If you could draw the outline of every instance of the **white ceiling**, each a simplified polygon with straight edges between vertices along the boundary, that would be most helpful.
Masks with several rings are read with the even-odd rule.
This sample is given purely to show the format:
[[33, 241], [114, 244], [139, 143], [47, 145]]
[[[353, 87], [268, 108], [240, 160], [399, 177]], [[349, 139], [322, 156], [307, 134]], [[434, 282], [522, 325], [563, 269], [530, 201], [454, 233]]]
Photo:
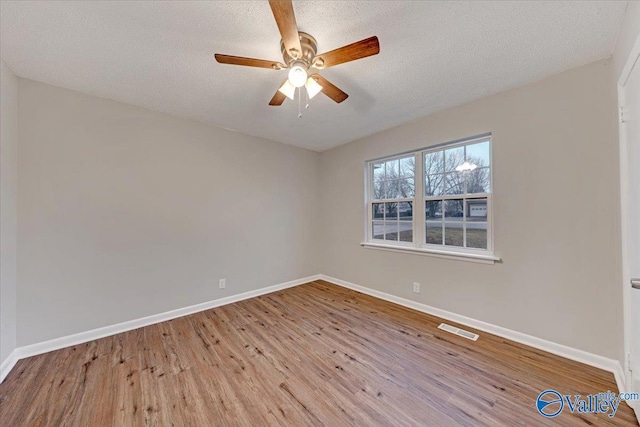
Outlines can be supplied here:
[[213, 57], [214, 52], [281, 61], [278, 31], [267, 1], [198, 2], [2, 1], [0, 11], [0, 55], [19, 76], [196, 120], [256, 136], [321, 151], [460, 104], [609, 56], [613, 51], [627, 2], [572, 2], [376, 1], [293, 1], [299, 30], [311, 33], [317, 40], [322, 53], [375, 34], [380, 38], [381, 54], [322, 71], [323, 75], [351, 96], [339, 105], [320, 94], [312, 100], [310, 109], [297, 119], [297, 103], [287, 100], [282, 107], [268, 107], [269, 101], [287, 72], [217, 64]]

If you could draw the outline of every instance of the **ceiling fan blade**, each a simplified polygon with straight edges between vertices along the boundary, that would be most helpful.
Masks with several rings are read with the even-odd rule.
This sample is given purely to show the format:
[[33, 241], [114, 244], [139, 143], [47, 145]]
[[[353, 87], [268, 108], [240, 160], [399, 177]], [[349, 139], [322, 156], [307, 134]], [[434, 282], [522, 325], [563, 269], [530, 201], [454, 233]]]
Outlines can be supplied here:
[[291, 57], [296, 58], [300, 56], [302, 51], [292, 2], [289, 0], [270, 0], [269, 3], [284, 44]]
[[226, 64], [246, 66], [265, 68], [273, 69], [278, 70], [286, 67], [278, 61], [272, 61], [250, 58], [242, 57], [220, 54], [214, 54], [215, 58], [219, 63]]
[[356, 60], [378, 54], [380, 50], [378, 38], [374, 36], [342, 47], [316, 56], [311, 62], [318, 68], [325, 68]]
[[347, 94], [337, 87], [320, 75], [316, 73], [311, 76], [316, 82], [322, 86], [322, 92], [337, 103], [341, 103], [348, 98], [348, 94]]
[[279, 90], [276, 91], [276, 92], [269, 103], [270, 106], [281, 106], [286, 98], [286, 95]]

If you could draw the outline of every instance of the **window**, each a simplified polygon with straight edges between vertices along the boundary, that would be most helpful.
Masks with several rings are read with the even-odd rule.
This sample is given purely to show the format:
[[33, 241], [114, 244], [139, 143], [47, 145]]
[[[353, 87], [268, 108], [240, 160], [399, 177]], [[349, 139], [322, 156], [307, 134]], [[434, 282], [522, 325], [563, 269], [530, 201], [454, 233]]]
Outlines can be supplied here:
[[366, 243], [438, 253], [468, 254], [495, 259], [492, 255], [491, 192], [491, 136], [487, 135], [377, 160], [367, 162], [367, 230]]
[[415, 156], [409, 156], [376, 163], [372, 165], [373, 177], [373, 189], [372, 218], [372, 235], [373, 239], [397, 242], [413, 242], [413, 209], [415, 198]]

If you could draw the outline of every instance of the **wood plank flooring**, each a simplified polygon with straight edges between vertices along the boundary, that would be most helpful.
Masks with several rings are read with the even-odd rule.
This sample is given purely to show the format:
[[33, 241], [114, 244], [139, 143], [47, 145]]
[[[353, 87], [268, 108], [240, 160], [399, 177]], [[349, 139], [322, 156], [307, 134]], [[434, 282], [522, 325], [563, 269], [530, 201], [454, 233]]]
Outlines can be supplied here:
[[518, 425], [637, 425], [632, 410], [622, 403], [613, 420], [602, 414], [571, 414], [567, 409], [552, 421], [542, 417], [535, 408], [535, 399], [542, 390], [553, 388], [565, 394], [586, 394], [617, 390], [612, 374], [478, 331], [480, 340], [473, 342], [437, 329], [440, 319], [324, 282], [319, 281], [19, 361], [0, 388], [0, 426], [253, 426], [276, 425], [440, 426], [459, 425], [479, 426]]

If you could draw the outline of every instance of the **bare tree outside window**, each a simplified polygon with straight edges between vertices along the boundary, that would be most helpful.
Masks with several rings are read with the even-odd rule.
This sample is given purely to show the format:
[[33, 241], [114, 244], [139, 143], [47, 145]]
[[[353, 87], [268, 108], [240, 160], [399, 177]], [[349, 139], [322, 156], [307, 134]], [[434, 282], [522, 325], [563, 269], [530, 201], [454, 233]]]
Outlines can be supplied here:
[[[486, 194], [491, 192], [489, 141], [478, 143], [458, 146], [425, 153], [424, 158], [425, 196], [426, 238], [425, 243], [452, 246], [480, 248], [487, 249], [487, 206], [486, 199], [480, 199], [472, 203], [467, 201], [471, 194]], [[447, 197], [458, 195], [464, 197], [452, 199]], [[469, 164], [467, 169], [459, 169], [464, 164]]]
[[[414, 243], [418, 245], [434, 245], [489, 250], [489, 202], [491, 195], [491, 179], [490, 138], [479, 138], [467, 143], [459, 142], [438, 148], [419, 151], [403, 156], [369, 163], [371, 178], [368, 197], [375, 202], [368, 205], [373, 225], [371, 238], [375, 239]], [[415, 226], [424, 221], [424, 228], [418, 233], [419, 241], [413, 241], [416, 234]], [[414, 218], [420, 221], [414, 224]]]
[[374, 200], [384, 200], [388, 202], [372, 204], [372, 213], [373, 219], [378, 221], [378, 228], [374, 227], [374, 238], [399, 241], [412, 242], [412, 224], [407, 222], [407, 218], [412, 218], [413, 212], [413, 199], [415, 195], [415, 155], [379, 162], [372, 165], [372, 196]]

